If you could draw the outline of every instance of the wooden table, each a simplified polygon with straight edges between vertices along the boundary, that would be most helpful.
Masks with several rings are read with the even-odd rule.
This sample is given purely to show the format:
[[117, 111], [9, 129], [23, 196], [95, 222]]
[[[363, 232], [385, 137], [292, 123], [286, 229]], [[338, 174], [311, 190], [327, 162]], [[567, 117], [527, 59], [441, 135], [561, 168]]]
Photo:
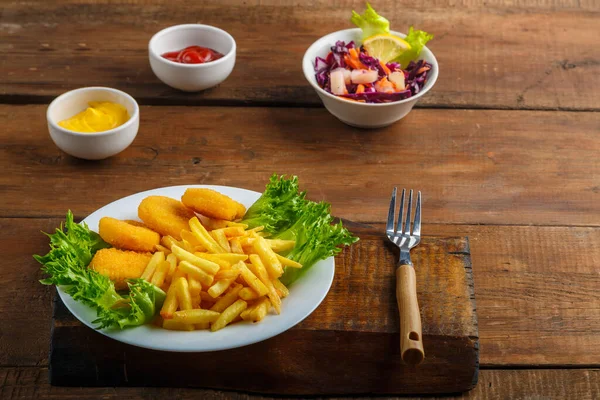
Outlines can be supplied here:
[[[363, 8], [360, 1], [281, 2], [277, 1], [119, 1], [112, 5], [91, 0], [63, 1], [4, 2], [0, 16], [0, 134], [2, 206], [0, 210], [0, 241], [5, 258], [0, 267], [3, 287], [0, 293], [0, 398], [33, 398], [249, 398], [244, 394], [186, 389], [50, 387], [47, 378], [52, 290], [37, 283], [42, 274], [30, 255], [46, 251], [46, 240], [38, 232], [53, 230], [69, 207], [79, 219], [105, 204], [132, 193], [161, 186], [196, 183], [238, 186], [260, 191], [271, 172], [298, 174], [312, 198], [332, 202], [335, 215], [357, 222], [381, 224], [385, 217], [392, 186], [420, 188], [426, 196], [424, 234], [470, 237], [479, 322], [481, 372], [478, 386], [462, 398], [547, 399], [600, 399], [600, 53], [598, 49], [600, 3], [593, 0], [516, 1], [496, 0], [377, 1], [376, 7], [401, 31], [411, 23], [436, 35], [430, 46], [440, 61], [439, 82], [404, 121], [374, 132], [347, 127], [329, 115], [303, 77], [299, 63], [307, 46], [323, 34], [348, 27], [349, 10]], [[111, 86], [131, 93], [141, 105], [141, 129], [135, 142], [120, 155], [97, 163], [77, 160], [56, 149], [46, 132], [45, 105], [54, 97], [72, 88], [93, 85]], [[147, 59], [147, 42], [153, 33], [167, 26], [187, 22], [207, 23], [227, 29], [238, 41], [238, 62], [230, 78], [219, 87], [199, 94], [182, 94], [163, 85], [152, 74]]]

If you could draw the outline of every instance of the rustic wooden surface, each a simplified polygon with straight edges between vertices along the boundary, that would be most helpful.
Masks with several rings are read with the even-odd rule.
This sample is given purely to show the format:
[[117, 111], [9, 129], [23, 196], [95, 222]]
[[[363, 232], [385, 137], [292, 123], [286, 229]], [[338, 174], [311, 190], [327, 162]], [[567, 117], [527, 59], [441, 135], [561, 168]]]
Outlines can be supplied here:
[[[44, 252], [47, 244], [39, 230], [51, 231], [70, 207], [80, 219], [106, 203], [138, 191], [171, 184], [206, 183], [231, 185], [260, 190], [271, 172], [298, 174], [313, 198], [332, 201], [335, 215], [360, 223], [381, 224], [384, 218], [392, 185], [420, 188], [425, 194], [424, 231], [428, 236], [469, 236], [479, 319], [481, 373], [477, 388], [457, 398], [490, 399], [595, 399], [600, 397], [600, 274], [600, 179], [599, 54], [596, 44], [600, 6], [597, 0], [447, 0], [398, 2], [379, 0], [376, 4], [400, 31], [410, 23], [437, 34], [430, 46], [440, 61], [440, 78], [435, 87], [403, 122], [382, 130], [366, 132], [344, 126], [326, 113], [302, 76], [299, 63], [306, 47], [323, 34], [348, 27], [346, 10], [362, 8], [362, 2], [348, 0], [293, 2], [266, 0], [188, 2], [172, 0], [121, 1], [110, 4], [92, 0], [3, 2], [0, 17], [0, 140], [0, 241], [5, 258], [0, 268], [4, 289], [0, 293], [0, 398], [214, 398], [263, 399], [241, 393], [191, 389], [127, 388], [62, 388], [49, 386], [48, 377], [52, 290], [37, 283], [41, 275], [30, 254]], [[44, 104], [71, 87], [105, 85], [129, 91], [142, 104], [162, 107], [142, 107], [142, 125], [135, 143], [121, 155], [102, 162], [79, 162], [56, 149], [46, 133]], [[154, 78], [147, 63], [146, 44], [152, 34], [165, 26], [196, 21], [218, 25], [233, 33], [238, 42], [238, 63], [230, 78], [219, 87], [200, 94], [182, 94], [168, 88]]]
[[[313, 199], [331, 201], [335, 215], [355, 221], [376, 222], [386, 217], [392, 187], [396, 185], [422, 190], [426, 197], [428, 223], [572, 225], [600, 225], [600, 164], [598, 160], [600, 121], [597, 113], [466, 110], [416, 110], [395, 126], [375, 131], [366, 131], [348, 127], [334, 119], [325, 109], [194, 107], [141, 107], [141, 129], [134, 143], [119, 156], [98, 162], [77, 160], [56, 148], [46, 133], [45, 106], [12, 106], [0, 106], [0, 118], [6, 122], [6, 128], [0, 131], [0, 169], [5, 201], [0, 216], [63, 216], [68, 206], [82, 219], [100, 206], [139, 191], [165, 186], [195, 183], [230, 185], [260, 191], [272, 172], [300, 175], [303, 184]], [[36, 187], [36, 196], [23, 196], [22, 189], [41, 176], [46, 184]], [[93, 193], [94, 202], [87, 196], [73, 196], [73, 193]]]
[[[83, 86], [102, 85], [123, 89], [145, 104], [222, 104], [303, 105], [318, 106], [320, 102], [313, 89], [307, 84], [300, 67], [304, 52], [316, 39], [330, 32], [353, 27], [349, 21], [350, 10], [364, 8], [364, 1], [322, 0], [299, 2], [268, 0], [191, 2], [184, 0], [140, 1], [119, 1], [110, 6], [100, 1], [47, 2], [43, 0], [26, 3], [14, 2], [3, 6], [0, 48], [4, 56], [0, 61], [0, 98], [7, 102], [44, 103], [67, 90]], [[435, 34], [435, 39], [430, 46], [440, 64], [440, 76], [434, 90], [420, 102], [419, 106], [438, 107], [530, 109], [598, 110], [597, 94], [600, 90], [600, 57], [597, 51], [599, 2], [592, 0], [543, 0], [527, 1], [441, 0], [421, 2], [413, 0], [399, 4], [393, 0], [377, 0], [376, 8], [383, 11], [395, 30], [406, 32], [410, 24]], [[180, 93], [162, 84], [153, 74], [148, 63], [147, 44], [153, 34], [168, 25], [198, 22], [222, 27], [237, 39], [237, 65], [230, 78], [219, 87], [200, 94]]]
[[[242, 348], [205, 354], [193, 353], [164, 353], [137, 348], [114, 341], [84, 326], [70, 314], [56, 295], [53, 319], [50, 364], [50, 380], [52, 384], [62, 386], [182, 386], [242, 390], [252, 392], [296, 395], [386, 393], [400, 394], [465, 392], [476, 385], [479, 369], [479, 348], [473, 282], [468, 242], [467, 238], [446, 238], [426, 237], [412, 253], [418, 283], [418, 295], [423, 321], [423, 341], [427, 358], [417, 367], [405, 365], [400, 359], [398, 314], [395, 296], [395, 264], [398, 254], [388, 243], [382, 231], [350, 225], [351, 230], [362, 239], [336, 257], [336, 276], [330, 293], [316, 311], [291, 330], [266, 341]], [[165, 370], [179, 373], [164, 374]], [[251, 364], [253, 373], [247, 373]]]

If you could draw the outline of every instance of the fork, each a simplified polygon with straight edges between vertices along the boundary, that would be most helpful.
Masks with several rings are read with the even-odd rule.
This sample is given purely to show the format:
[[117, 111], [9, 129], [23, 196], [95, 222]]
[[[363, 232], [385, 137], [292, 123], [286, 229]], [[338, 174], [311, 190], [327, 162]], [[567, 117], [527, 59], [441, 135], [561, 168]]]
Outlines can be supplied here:
[[396, 272], [396, 294], [400, 317], [400, 336], [401, 356], [404, 362], [411, 365], [416, 365], [422, 362], [424, 358], [421, 321], [420, 313], [417, 299], [415, 270], [410, 258], [410, 250], [419, 244], [421, 227], [421, 191], [418, 192], [414, 223], [411, 230], [411, 214], [413, 190], [409, 192], [408, 204], [404, 226], [403, 219], [406, 188], [402, 190], [400, 205], [396, 226], [394, 226], [397, 188], [395, 187], [392, 194], [386, 228], [387, 237], [401, 250]]

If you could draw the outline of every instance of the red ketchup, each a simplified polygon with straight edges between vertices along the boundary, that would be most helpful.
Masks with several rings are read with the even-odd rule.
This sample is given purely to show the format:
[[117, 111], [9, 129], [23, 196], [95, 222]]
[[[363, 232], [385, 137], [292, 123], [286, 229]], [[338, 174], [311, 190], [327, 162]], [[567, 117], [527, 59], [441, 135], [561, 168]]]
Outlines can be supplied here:
[[178, 51], [169, 52], [162, 54], [162, 57], [171, 61], [186, 64], [200, 64], [214, 61], [223, 57], [223, 54], [209, 48], [198, 46], [190, 46]]

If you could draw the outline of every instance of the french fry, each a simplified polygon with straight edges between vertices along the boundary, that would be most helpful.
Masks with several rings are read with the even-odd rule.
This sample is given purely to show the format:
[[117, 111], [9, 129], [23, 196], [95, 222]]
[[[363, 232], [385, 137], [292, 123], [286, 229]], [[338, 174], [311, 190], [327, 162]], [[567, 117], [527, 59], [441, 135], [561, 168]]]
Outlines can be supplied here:
[[187, 274], [192, 275], [201, 283], [206, 286], [212, 285], [214, 279], [213, 276], [207, 273], [203, 270], [187, 261], [180, 261], [178, 269]]
[[162, 326], [164, 329], [182, 331], [190, 331], [194, 330], [194, 326], [191, 324], [184, 323], [177, 321], [172, 320], [174, 319], [165, 319]]
[[282, 266], [288, 266], [294, 268], [302, 268], [302, 264], [299, 263], [282, 256], [276, 253], [275, 254], [276, 256], [279, 261], [281, 262]]
[[166, 320], [172, 318], [175, 311], [177, 310], [178, 306], [177, 293], [177, 289], [175, 285], [171, 285], [168, 290], [167, 294], [160, 312], [161, 317]]
[[226, 221], [225, 226], [228, 227], [240, 227], [244, 229], [244, 230], [248, 228], [248, 225], [240, 222], [230, 221]]
[[211, 296], [206, 292], [204, 292], [204, 291], [200, 293], [200, 297], [202, 302], [206, 302], [214, 304], [219, 299], [216, 299]]
[[281, 297], [285, 297], [289, 295], [289, 289], [278, 279], [273, 279], [272, 281], [275, 288], [283, 293], [283, 296]]
[[200, 222], [197, 217], [193, 217], [195, 218], [190, 219], [189, 223], [192, 233], [198, 240], [207, 250], [210, 253], [223, 253], [223, 250], [212, 237]]
[[223, 231], [221, 230], [214, 230], [210, 232], [210, 234], [215, 240], [219, 245], [221, 248], [225, 250], [225, 253], [230, 253], [231, 251], [229, 243]]
[[155, 245], [156, 252], [157, 251], [163, 252], [165, 255], [169, 255], [171, 252], [171, 250], [170, 249], [163, 246], [159, 244], [157, 245]]
[[179, 278], [184, 277], [187, 279], [187, 274], [178, 267], [177, 267], [171, 279], [172, 284], [173, 283], [176, 282]]
[[191, 253], [195, 252], [196, 251], [196, 247], [191, 244], [187, 241], [182, 239], [176, 246], [178, 246], [187, 251]]
[[170, 267], [170, 263], [167, 261], [161, 261], [156, 268], [151, 280], [151, 283], [159, 287], [163, 285], [166, 275]]
[[181, 233], [182, 239], [183, 240], [187, 241], [191, 246], [196, 247], [200, 246], [203, 247], [202, 243], [197, 239], [195, 235], [193, 235], [191, 231], [187, 231], [183, 230]]
[[253, 248], [260, 257], [268, 273], [271, 278], [276, 278], [280, 277], [283, 273], [283, 268], [281, 262], [277, 259], [276, 255], [273, 251], [269, 246], [266, 241], [263, 237], [257, 237], [253, 244]]
[[246, 301], [249, 301], [257, 299], [260, 297], [258, 293], [256, 293], [253, 289], [248, 287], [244, 287], [244, 288], [240, 290], [239, 295], [240, 298]]
[[261, 298], [257, 303], [247, 308], [239, 315], [243, 320], [257, 322], [261, 320], [266, 316], [271, 305], [268, 298]]
[[234, 237], [230, 240], [230, 244], [231, 252], [233, 253], [240, 254], [244, 254], [244, 250], [243, 249], [240, 241], [238, 237]]
[[241, 261], [238, 263], [231, 267], [240, 271], [241, 276], [248, 285], [256, 292], [261, 296], [268, 294], [268, 289], [252, 271], [248, 268], [244, 262]]
[[202, 290], [201, 282], [192, 274], [188, 274], [188, 279], [189, 289], [191, 297], [197, 297], [199, 298], [201, 290]]
[[279, 253], [285, 251], [291, 250], [295, 247], [296, 241], [292, 240], [272, 239], [265, 239], [267, 243], [275, 253]]
[[167, 282], [171, 282], [174, 274], [177, 268], [177, 257], [173, 254], [172, 253], [168, 255], [167, 254], [166, 261], [169, 262], [170, 266], [165, 279]]
[[172, 320], [178, 322], [189, 324], [211, 323], [216, 321], [220, 315], [220, 313], [214, 311], [198, 309], [189, 310], [177, 311], [175, 312]]
[[[243, 287], [241, 284], [236, 284], [235, 286], [231, 287], [229, 291], [216, 302], [210, 309], [210, 310], [218, 312], [222, 312], [237, 300], [239, 292]], [[202, 297], [202, 292], [201, 295]]]
[[192, 308], [195, 309], [202, 309], [201, 304], [201, 298], [199, 294], [197, 296], [193, 296], [191, 297], [192, 303]]
[[280, 314], [281, 310], [281, 296], [277, 293], [273, 283], [268, 274], [264, 265], [259, 255], [250, 255], [250, 259], [251, 263], [248, 267], [261, 281], [268, 289], [268, 296], [277, 314]]
[[223, 328], [233, 321], [237, 317], [247, 308], [247, 304], [244, 300], [238, 299], [232, 304], [223, 311], [219, 316], [216, 321], [211, 324], [211, 331], [215, 332]]
[[215, 230], [222, 231], [224, 235], [228, 238], [243, 236], [245, 235], [245, 231], [243, 227], [239, 226], [233, 226], [224, 228], [218, 229]]
[[201, 269], [208, 274], [214, 275], [219, 269], [219, 265], [213, 262], [197, 256], [187, 251], [176, 245], [173, 245], [171, 249], [174, 255], [176, 255], [179, 260], [186, 261], [195, 266]]
[[184, 277], [180, 277], [177, 281], [173, 283], [176, 287], [177, 299], [179, 304], [179, 308], [183, 310], [192, 310], [192, 303], [190, 294], [188, 281]]
[[223, 253], [218, 254], [214, 254], [200, 253], [202, 257], [210, 257], [206, 258], [212, 261], [218, 259], [228, 262], [230, 266], [240, 261], [244, 261], [248, 259], [248, 256], [245, 254]]
[[232, 279], [226, 279], [220, 280], [213, 284], [207, 291], [207, 292], [211, 297], [216, 298], [226, 291], [228, 289], [235, 279], [236, 278]]
[[215, 276], [215, 280], [223, 280], [225, 279], [236, 280], [239, 275], [240, 275], [240, 271], [239, 270], [229, 269], [220, 269]]
[[253, 245], [256, 239], [254, 238], [256, 237], [244, 236], [246, 237], [241, 237], [239, 240], [242, 247], [249, 247]]
[[141, 279], [143, 279], [147, 281], [150, 281], [152, 276], [154, 273], [158, 265], [165, 260], [165, 254], [162, 252], [155, 252], [147, 265], [141, 276]]
[[[231, 267], [231, 263], [219, 257], [217, 257], [217, 254], [212, 254], [204, 252], [195, 252], [194, 255], [215, 263], [218, 264], [221, 269], [227, 269]], [[224, 253], [219, 253], [222, 254], [226, 254]]]
[[196, 330], [200, 330], [209, 329], [210, 327], [210, 323], [206, 322], [208, 323], [202, 323], [194, 324], [194, 326]]
[[251, 229], [246, 230], [247, 233], [257, 233], [264, 230], [264, 226], [258, 226]]
[[179, 244], [180, 242], [171, 236], [169, 235], [162, 237], [160, 243], [163, 246], [170, 249], [171, 248], [173, 244]]
[[218, 219], [208, 217], [203, 215], [202, 218], [202, 224], [208, 229], [212, 230], [216, 229], [220, 229], [228, 226], [229, 221]]

